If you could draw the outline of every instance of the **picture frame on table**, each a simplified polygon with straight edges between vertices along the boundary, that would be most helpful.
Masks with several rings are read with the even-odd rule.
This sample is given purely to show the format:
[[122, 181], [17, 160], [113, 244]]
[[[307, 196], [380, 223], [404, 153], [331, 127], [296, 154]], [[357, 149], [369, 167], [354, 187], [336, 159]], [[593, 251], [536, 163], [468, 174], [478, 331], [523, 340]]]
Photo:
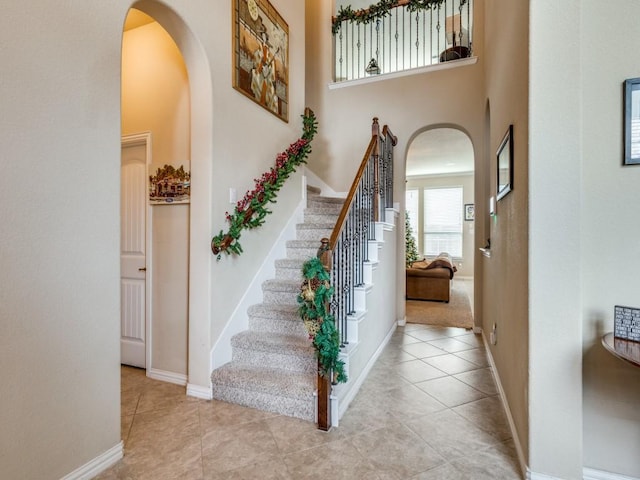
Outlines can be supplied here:
[[513, 178], [514, 174], [513, 164], [514, 160], [513, 155], [513, 125], [510, 124], [497, 150], [497, 173], [496, 196], [496, 201], [500, 200], [513, 190]]
[[623, 165], [636, 165], [640, 164], [640, 78], [625, 79], [624, 86], [624, 154]]

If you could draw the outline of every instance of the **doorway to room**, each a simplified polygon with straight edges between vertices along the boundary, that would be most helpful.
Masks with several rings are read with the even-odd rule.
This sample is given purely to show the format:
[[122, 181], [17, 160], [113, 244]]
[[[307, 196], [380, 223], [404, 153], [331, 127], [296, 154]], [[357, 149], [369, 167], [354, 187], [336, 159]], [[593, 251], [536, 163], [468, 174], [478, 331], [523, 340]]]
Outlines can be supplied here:
[[[187, 385], [188, 373], [190, 194], [191, 155], [190, 102], [189, 78], [183, 57], [169, 33], [152, 17], [139, 10], [131, 9], [125, 23], [122, 44], [122, 130], [123, 138], [121, 222], [122, 269], [121, 296], [122, 363], [145, 368], [149, 377], [183, 385]], [[143, 165], [138, 155], [125, 145], [132, 136], [146, 138], [150, 160]]]
[[456, 126], [443, 125], [428, 127], [416, 133], [408, 146], [406, 162], [405, 219], [405, 257], [407, 269], [407, 321], [411, 321], [411, 315], [429, 308], [428, 316], [442, 325], [469, 328], [473, 328], [475, 237], [475, 173], [473, 145], [468, 135]]

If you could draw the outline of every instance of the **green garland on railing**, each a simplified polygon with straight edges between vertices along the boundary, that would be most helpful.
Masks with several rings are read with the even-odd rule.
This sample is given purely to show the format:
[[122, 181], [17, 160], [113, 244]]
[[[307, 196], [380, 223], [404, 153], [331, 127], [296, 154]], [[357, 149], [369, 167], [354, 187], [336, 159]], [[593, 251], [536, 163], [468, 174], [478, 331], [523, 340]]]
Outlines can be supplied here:
[[286, 180], [296, 169], [300, 165], [304, 163], [311, 152], [311, 142], [317, 131], [317, 123], [315, 115], [311, 110], [307, 110], [303, 116], [303, 132], [302, 137], [277, 156], [275, 166], [255, 180], [255, 188], [247, 193], [236, 205], [232, 214], [225, 212], [226, 219], [229, 223], [229, 228], [226, 233], [222, 231], [212, 239], [211, 248], [219, 261], [222, 253], [239, 255], [243, 251], [239, 241], [243, 229], [253, 229], [264, 224], [266, 215], [273, 212], [266, 208], [267, 203], [275, 203], [278, 192]]
[[[380, 0], [378, 3], [370, 5], [367, 9], [356, 10], [352, 10], [350, 5], [340, 8], [337, 15], [332, 19], [332, 32], [334, 35], [340, 32], [342, 21], [350, 21], [359, 24], [369, 24], [390, 15], [392, 9], [404, 4], [409, 12], [413, 12], [431, 9], [441, 5], [446, 0], [409, 0], [405, 3], [397, 0]], [[468, 0], [460, 0], [460, 7], [466, 4]]]
[[335, 326], [335, 318], [326, 310], [335, 289], [330, 284], [330, 276], [318, 258], [312, 258], [303, 264], [303, 273], [304, 281], [301, 286], [301, 291], [298, 297], [299, 313], [313, 343], [319, 363], [319, 372], [321, 376], [329, 379], [334, 383], [344, 383], [348, 380], [344, 369], [344, 362], [339, 360], [340, 346], [339, 335]]

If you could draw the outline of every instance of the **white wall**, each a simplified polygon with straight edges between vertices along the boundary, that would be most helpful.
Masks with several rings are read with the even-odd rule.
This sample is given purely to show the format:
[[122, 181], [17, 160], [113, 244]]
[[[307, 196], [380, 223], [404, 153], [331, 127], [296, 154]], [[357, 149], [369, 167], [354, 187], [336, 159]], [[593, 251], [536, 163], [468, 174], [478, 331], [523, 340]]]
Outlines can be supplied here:
[[[600, 344], [602, 333], [613, 331], [613, 310], [615, 305], [640, 306], [638, 287], [640, 222], [633, 213], [633, 207], [640, 202], [640, 170], [634, 166], [622, 167], [623, 149], [623, 80], [640, 76], [640, 34], [636, 21], [640, 16], [640, 4], [631, 0], [615, 0], [604, 5], [594, 2], [581, 2], [581, 59], [580, 76], [582, 80], [580, 118], [582, 125], [581, 150], [581, 257], [582, 307], [579, 312], [582, 318], [584, 359], [582, 373], [584, 396], [584, 464], [588, 467], [640, 478], [640, 408], [640, 370], [611, 356]], [[606, 47], [607, 39], [616, 38], [620, 32], [625, 32], [621, 47], [612, 50]]]
[[[461, 186], [463, 189], [463, 204], [473, 204], [475, 200], [474, 191], [474, 174], [469, 174], [465, 175], [439, 175], [420, 177], [407, 177], [406, 189], [420, 189], [438, 187], [456, 187]], [[463, 215], [463, 253], [461, 259], [455, 259], [455, 263], [457, 268], [456, 276], [473, 277], [474, 273], [474, 258], [476, 250], [475, 245], [475, 221], [464, 221]], [[422, 209], [423, 200], [420, 203]], [[419, 232], [413, 232], [417, 235]]]
[[[12, 388], [3, 390], [1, 402], [0, 471], [8, 478], [58, 479], [120, 444], [119, 372], [119, 260], [120, 104], [122, 28], [130, 2], [88, 0], [80, 6], [35, 0], [26, 4], [3, 5], [1, 51], [3, 96], [0, 136], [5, 161], [1, 192], [0, 216], [12, 228], [2, 228], [0, 263], [0, 364], [12, 366], [1, 370], [0, 382]], [[177, 42], [187, 66], [193, 102], [190, 109], [192, 133], [191, 154], [193, 177], [190, 232], [189, 383], [206, 388], [209, 384], [210, 346], [241, 296], [278, 230], [276, 225], [244, 238], [245, 256], [214, 263], [210, 249], [211, 234], [224, 227], [224, 213], [228, 208], [228, 187], [236, 187], [240, 193], [252, 186], [252, 180], [273, 164], [276, 155], [299, 136], [304, 102], [304, 4], [298, 0], [272, 0], [290, 26], [290, 122], [286, 124], [231, 88], [231, 2], [169, 0], [162, 5], [146, 0], [135, 5], [158, 20]]]

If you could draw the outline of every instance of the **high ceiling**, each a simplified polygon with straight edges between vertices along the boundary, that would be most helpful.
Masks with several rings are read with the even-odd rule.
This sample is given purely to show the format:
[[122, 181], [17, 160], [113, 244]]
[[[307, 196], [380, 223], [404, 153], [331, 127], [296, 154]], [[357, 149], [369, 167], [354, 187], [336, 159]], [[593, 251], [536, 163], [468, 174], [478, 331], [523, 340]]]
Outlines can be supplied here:
[[458, 130], [450, 128], [440, 128], [426, 131], [417, 136], [409, 146], [407, 157], [406, 177], [433, 175], [472, 173], [474, 169], [474, 161], [473, 146], [467, 135]]

